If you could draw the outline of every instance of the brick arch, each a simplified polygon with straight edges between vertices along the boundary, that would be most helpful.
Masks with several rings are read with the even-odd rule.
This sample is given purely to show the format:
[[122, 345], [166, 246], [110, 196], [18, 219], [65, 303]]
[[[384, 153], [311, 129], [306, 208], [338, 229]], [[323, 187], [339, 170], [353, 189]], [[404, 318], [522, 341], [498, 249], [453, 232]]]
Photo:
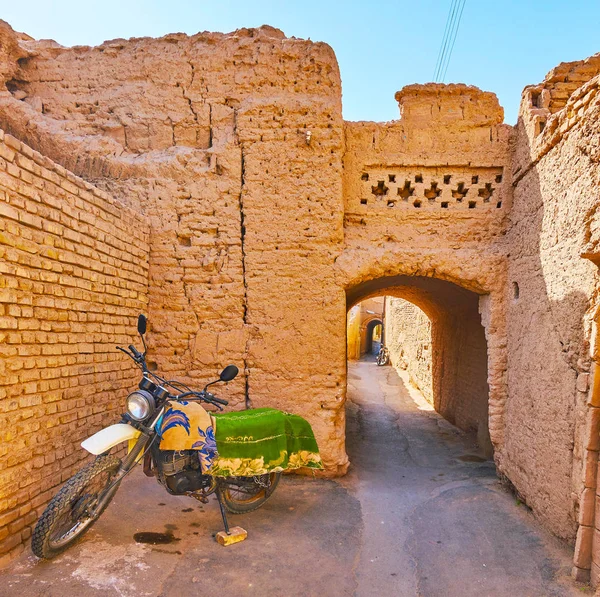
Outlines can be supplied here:
[[361, 329], [364, 329], [371, 321], [376, 320], [380, 323], [381, 323], [381, 319], [380, 315], [376, 314], [373, 315], [364, 319], [364, 320], [361, 324]]
[[[372, 349], [373, 337], [373, 332], [375, 328], [378, 324], [381, 325], [383, 324], [381, 317], [375, 315], [364, 321], [361, 325], [361, 344], [363, 332], [365, 333], [365, 353], [369, 353]], [[363, 352], [361, 347], [361, 353]]]
[[[505, 407], [507, 399], [507, 333], [506, 329], [507, 273], [506, 257], [502, 254], [481, 256], [477, 250], [430, 250], [423, 248], [408, 249], [396, 243], [382, 242], [376, 244], [350, 244], [336, 259], [336, 273], [339, 285], [344, 289], [347, 307], [351, 307], [361, 297], [380, 295], [382, 288], [394, 286], [394, 278], [401, 282], [402, 298], [409, 300], [409, 291], [427, 315], [427, 309], [435, 310], [435, 305], [431, 302], [415, 280], [433, 279], [452, 284], [478, 297], [479, 311], [487, 342], [487, 380], [489, 388], [489, 434], [494, 447], [494, 457], [499, 471], [504, 472]], [[416, 295], [420, 288], [421, 295]]]
[[477, 432], [479, 443], [488, 453], [492, 454], [492, 443], [489, 432], [489, 414], [490, 388], [488, 382], [488, 345], [480, 311], [480, 295], [455, 283], [433, 277], [398, 275], [367, 280], [347, 289], [346, 300], [348, 309], [365, 299], [385, 295], [405, 299], [420, 308], [431, 321], [432, 345], [432, 374], [434, 405], [437, 411], [450, 421], [465, 430]]

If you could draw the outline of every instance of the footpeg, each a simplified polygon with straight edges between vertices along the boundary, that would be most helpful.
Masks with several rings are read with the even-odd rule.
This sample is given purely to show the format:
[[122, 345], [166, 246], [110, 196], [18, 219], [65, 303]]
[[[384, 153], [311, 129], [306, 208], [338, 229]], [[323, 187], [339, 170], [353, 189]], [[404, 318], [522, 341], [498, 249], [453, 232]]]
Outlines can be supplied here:
[[186, 494], [200, 502], [204, 504], [210, 503], [207, 494], [203, 491], [201, 492], [195, 492]]

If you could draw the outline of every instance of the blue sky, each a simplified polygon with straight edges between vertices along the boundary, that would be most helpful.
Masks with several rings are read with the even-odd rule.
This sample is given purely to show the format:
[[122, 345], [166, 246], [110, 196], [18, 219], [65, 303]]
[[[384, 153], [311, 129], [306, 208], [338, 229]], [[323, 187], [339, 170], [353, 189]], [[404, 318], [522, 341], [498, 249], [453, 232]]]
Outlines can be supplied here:
[[[373, 0], [367, 1], [291, 0], [195, 0], [119, 0], [30, 0], [4, 3], [0, 16], [16, 29], [38, 38], [51, 38], [64, 45], [95, 45], [117, 37], [158, 36], [171, 32], [224, 31], [269, 24], [282, 29], [287, 35], [327, 42], [334, 48], [340, 65], [343, 85], [343, 109], [346, 120], [392, 120], [400, 116], [393, 94], [406, 84], [431, 82], [451, 0]], [[600, 51], [600, 0], [467, 0], [445, 82], [465, 82], [496, 93], [505, 109], [505, 121], [511, 124], [516, 122], [521, 91], [525, 85], [539, 82], [552, 67], [562, 61], [578, 60]]]

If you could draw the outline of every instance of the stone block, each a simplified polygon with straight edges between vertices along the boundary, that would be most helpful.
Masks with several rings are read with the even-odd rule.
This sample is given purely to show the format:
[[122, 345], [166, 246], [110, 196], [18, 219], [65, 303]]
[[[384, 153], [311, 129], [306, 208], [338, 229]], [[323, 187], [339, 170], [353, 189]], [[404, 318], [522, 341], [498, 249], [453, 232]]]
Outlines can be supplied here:
[[221, 545], [226, 546], [234, 544], [245, 540], [248, 535], [247, 531], [237, 525], [236, 527], [230, 528], [230, 533], [228, 534], [224, 531], [218, 532], [215, 537], [217, 542]]
[[600, 585], [600, 566], [593, 561], [591, 565], [590, 574], [590, 582], [593, 587], [596, 587]]
[[584, 526], [580, 526], [578, 530], [574, 553], [574, 562], [575, 566], [585, 569], [590, 567], [592, 559], [592, 553], [594, 548], [593, 544], [595, 540], [595, 533], [599, 532], [592, 527]]
[[586, 569], [577, 567], [578, 566], [573, 566], [571, 574], [572, 578], [577, 582], [583, 583], [587, 583], [590, 581], [591, 571], [590, 569]]
[[0, 158], [8, 161], [9, 162], [13, 162], [16, 156], [15, 152], [8, 147], [3, 143], [0, 143]]
[[589, 413], [587, 425], [585, 432], [584, 442], [584, 446], [587, 450], [596, 451], [600, 451], [600, 408], [594, 407], [589, 407]]
[[580, 392], [587, 392], [589, 385], [589, 373], [583, 372], [577, 376], [576, 388]]
[[[600, 565], [600, 530], [594, 528], [593, 533], [593, 540], [591, 546], [591, 561], [597, 563], [595, 564]], [[586, 547], [582, 543], [582, 549], [584, 549], [584, 555]], [[575, 563], [576, 565], [580, 565], [576, 562]], [[585, 527], [586, 530], [589, 527]]]
[[594, 526], [596, 503], [596, 493], [594, 489], [586, 488], [583, 491], [580, 497], [579, 514], [579, 524], [585, 526]]
[[588, 404], [594, 407], [600, 407], [600, 367], [597, 363], [593, 362], [591, 367], [592, 385], [592, 390], [589, 397]]
[[17, 152], [21, 153], [21, 148], [22, 146], [20, 141], [11, 135], [9, 134], [5, 134], [4, 140], [4, 144]]

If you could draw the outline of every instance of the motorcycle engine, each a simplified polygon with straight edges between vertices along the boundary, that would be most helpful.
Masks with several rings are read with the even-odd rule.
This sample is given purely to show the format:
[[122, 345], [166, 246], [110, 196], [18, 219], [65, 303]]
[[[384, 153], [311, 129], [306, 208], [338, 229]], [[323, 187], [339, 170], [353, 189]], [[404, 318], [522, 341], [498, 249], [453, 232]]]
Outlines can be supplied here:
[[156, 462], [163, 474], [168, 488], [175, 494], [183, 494], [187, 492], [194, 491], [209, 487], [211, 483], [211, 478], [203, 475], [201, 471], [201, 467], [197, 452], [193, 450], [175, 451], [170, 451], [160, 450], [157, 455]]

